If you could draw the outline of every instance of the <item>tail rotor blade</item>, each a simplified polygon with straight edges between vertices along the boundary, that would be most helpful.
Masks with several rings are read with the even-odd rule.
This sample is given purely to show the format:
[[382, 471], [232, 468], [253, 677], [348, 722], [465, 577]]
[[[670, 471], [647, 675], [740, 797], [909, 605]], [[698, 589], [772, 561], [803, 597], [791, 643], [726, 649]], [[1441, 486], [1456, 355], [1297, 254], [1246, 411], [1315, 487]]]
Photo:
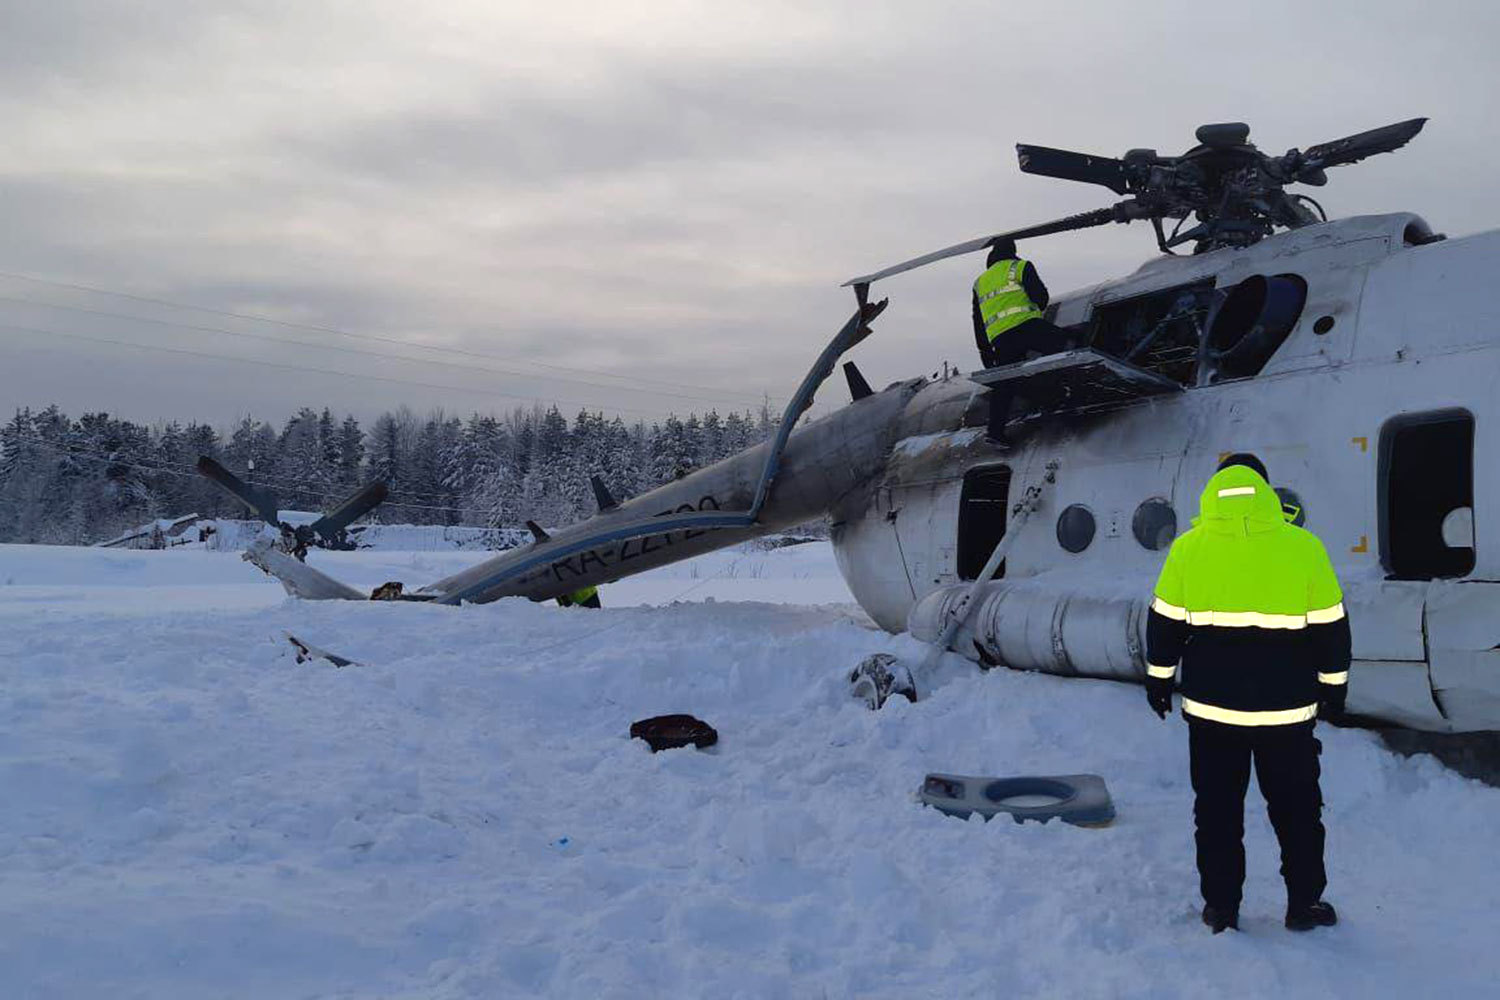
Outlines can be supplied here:
[[340, 505], [311, 524], [310, 528], [321, 537], [330, 541], [342, 530], [375, 508], [388, 497], [388, 488], [385, 482], [377, 480], [367, 485], [344, 501]]
[[273, 492], [268, 489], [253, 487], [245, 483], [211, 457], [201, 455], [196, 464], [196, 468], [199, 474], [210, 480], [239, 501], [266, 523], [274, 527], [279, 527], [279, 505]]
[[1018, 144], [1016, 148], [1022, 172], [1103, 186], [1121, 195], [1129, 194], [1125, 164], [1119, 159], [1033, 145]]

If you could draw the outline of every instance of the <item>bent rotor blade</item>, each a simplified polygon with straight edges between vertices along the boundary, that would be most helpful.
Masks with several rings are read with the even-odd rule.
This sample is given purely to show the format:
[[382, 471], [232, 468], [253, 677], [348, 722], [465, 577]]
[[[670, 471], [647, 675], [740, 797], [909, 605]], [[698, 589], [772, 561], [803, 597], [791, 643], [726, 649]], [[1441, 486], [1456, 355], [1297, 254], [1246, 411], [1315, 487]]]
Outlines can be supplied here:
[[383, 502], [388, 497], [388, 488], [384, 482], [377, 480], [367, 485], [344, 501], [332, 511], [326, 514], [310, 525], [311, 530], [327, 541], [332, 541], [338, 533]]
[[1129, 221], [1119, 206], [1112, 206], [1009, 232], [981, 237], [915, 258], [870, 274], [849, 279], [842, 287], [870, 283], [942, 260], [983, 249], [997, 239], [1006, 238], [1016, 240], [1093, 227], [1116, 221]]
[[1104, 186], [1121, 195], [1129, 194], [1124, 162], [1119, 159], [1033, 145], [1020, 144], [1016, 146], [1021, 172]]
[[1420, 117], [1382, 127], [1310, 147], [1303, 154], [1303, 162], [1312, 169], [1355, 163], [1369, 156], [1393, 151], [1405, 145], [1421, 131], [1428, 119]]
[[201, 455], [196, 464], [197, 471], [234, 497], [266, 523], [274, 527], [280, 527], [279, 506], [275, 495], [268, 489], [253, 487], [245, 483], [211, 457]]

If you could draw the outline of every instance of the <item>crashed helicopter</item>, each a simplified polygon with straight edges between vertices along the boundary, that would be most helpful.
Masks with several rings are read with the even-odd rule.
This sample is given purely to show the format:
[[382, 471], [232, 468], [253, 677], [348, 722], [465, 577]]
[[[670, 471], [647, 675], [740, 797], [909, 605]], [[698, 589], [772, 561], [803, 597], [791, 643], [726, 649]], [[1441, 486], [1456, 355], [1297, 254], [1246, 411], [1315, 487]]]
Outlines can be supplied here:
[[[1274, 157], [1255, 148], [1244, 124], [1203, 125], [1193, 147], [1178, 157], [1137, 149], [1117, 158], [1018, 145], [1022, 171], [1106, 187], [1124, 198], [1105, 209], [967, 242], [850, 280], [858, 306], [793, 395], [775, 439], [622, 503], [595, 481], [598, 515], [549, 535], [533, 525], [534, 542], [410, 592], [387, 586], [377, 596], [455, 604], [519, 595], [542, 601], [826, 516], [840, 568], [857, 602], [886, 631], [908, 631], [985, 665], [1133, 682], [1143, 679], [1146, 603], [1168, 544], [1196, 512], [1197, 493], [1225, 452], [1254, 451], [1264, 459], [1291, 515], [1318, 532], [1336, 563], [1355, 633], [1348, 710], [1376, 722], [1441, 733], [1500, 728], [1500, 531], [1500, 449], [1487, 447], [1490, 429], [1500, 425], [1500, 303], [1487, 287], [1500, 264], [1500, 230], [1447, 240], [1414, 213], [1327, 220], [1315, 201], [1286, 187], [1326, 183], [1325, 170], [1403, 147], [1426, 122], [1419, 118]], [[1054, 298], [1046, 318], [1082, 336], [1082, 348], [975, 373], [906, 379], [874, 392], [852, 362], [844, 365], [851, 403], [798, 429], [795, 425], [842, 355], [866, 337], [886, 302], [870, 302], [870, 285], [925, 263], [981, 249], [1002, 235], [1020, 240], [1134, 219], [1151, 223], [1161, 253], [1130, 274]], [[302, 598], [371, 598], [303, 562], [287, 533], [245, 554]], [[984, 440], [989, 392], [1002, 385], [1025, 402], [1005, 450]], [[921, 670], [867, 668], [852, 678], [873, 705], [897, 691], [922, 694]], [[216, 479], [244, 499], [243, 485]]]

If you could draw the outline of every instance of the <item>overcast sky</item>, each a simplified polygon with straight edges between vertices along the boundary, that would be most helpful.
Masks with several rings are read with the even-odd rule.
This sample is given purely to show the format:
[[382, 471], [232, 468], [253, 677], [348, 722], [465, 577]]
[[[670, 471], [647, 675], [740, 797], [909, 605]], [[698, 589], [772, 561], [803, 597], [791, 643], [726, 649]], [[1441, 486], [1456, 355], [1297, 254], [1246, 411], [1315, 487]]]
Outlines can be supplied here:
[[[1107, 204], [1109, 191], [1019, 174], [1012, 147], [1018, 140], [1116, 155], [1138, 145], [1179, 153], [1203, 121], [1247, 120], [1262, 148], [1275, 153], [1418, 115], [1433, 119], [1406, 150], [1335, 171], [1319, 197], [1333, 215], [1412, 209], [1452, 236], [1500, 226], [1496, 178], [1497, 4], [1395, 1], [1213, 4], [768, 2], [300, 2], [0, 0], [0, 405], [103, 409], [131, 418], [230, 421], [245, 412], [280, 419], [301, 404], [369, 415], [391, 406], [501, 411], [533, 399], [642, 417], [752, 405], [764, 393], [783, 397], [853, 305], [842, 279], [958, 240]], [[873, 384], [974, 360], [967, 293], [979, 260], [969, 257], [889, 281], [892, 306], [855, 357]], [[1032, 241], [1026, 249], [1056, 292], [1116, 275], [1155, 252], [1147, 225]], [[282, 325], [159, 304], [148, 299], [284, 321]], [[819, 402], [842, 402], [842, 385]]]

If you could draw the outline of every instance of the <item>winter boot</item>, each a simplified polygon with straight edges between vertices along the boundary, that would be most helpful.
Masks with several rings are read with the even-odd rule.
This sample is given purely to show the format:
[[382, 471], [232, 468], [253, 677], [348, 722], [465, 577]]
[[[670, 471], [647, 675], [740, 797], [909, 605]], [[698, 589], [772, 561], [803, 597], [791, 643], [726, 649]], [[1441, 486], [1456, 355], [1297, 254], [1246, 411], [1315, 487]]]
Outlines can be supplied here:
[[1205, 904], [1202, 911], [1202, 921], [1207, 926], [1217, 935], [1227, 929], [1233, 929], [1238, 930], [1238, 908], [1222, 908], [1216, 907], [1211, 904]]
[[1337, 914], [1332, 905], [1324, 901], [1320, 900], [1309, 904], [1289, 904], [1284, 923], [1287, 929], [1300, 932], [1308, 931], [1321, 926], [1334, 926], [1337, 922]]

